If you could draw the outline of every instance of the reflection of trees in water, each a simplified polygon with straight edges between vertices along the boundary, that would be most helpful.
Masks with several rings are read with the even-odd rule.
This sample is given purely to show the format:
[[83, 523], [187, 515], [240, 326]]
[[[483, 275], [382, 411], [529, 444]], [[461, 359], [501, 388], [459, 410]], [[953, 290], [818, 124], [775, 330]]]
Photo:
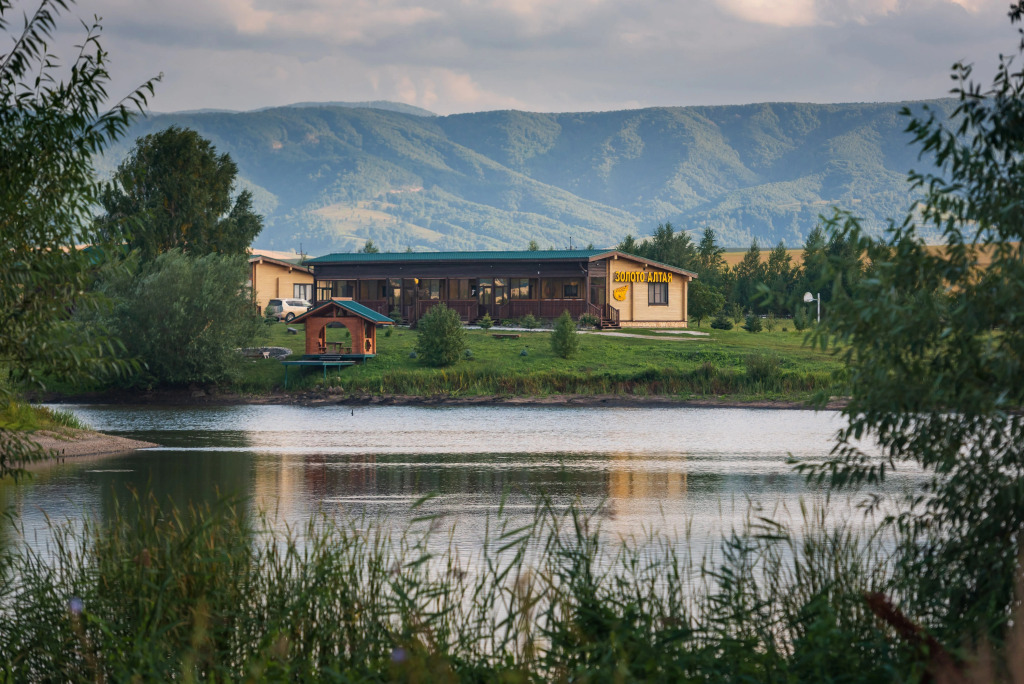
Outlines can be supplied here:
[[165, 452], [142, 463], [135, 461], [131, 472], [99, 474], [100, 513], [103, 520], [109, 521], [114, 514], [115, 501], [126, 502], [130, 500], [132, 491], [149, 494], [162, 506], [171, 502], [182, 510], [191, 505], [211, 505], [223, 496], [248, 497], [251, 493], [251, 481], [252, 458], [249, 454], [237, 452], [205, 452]]

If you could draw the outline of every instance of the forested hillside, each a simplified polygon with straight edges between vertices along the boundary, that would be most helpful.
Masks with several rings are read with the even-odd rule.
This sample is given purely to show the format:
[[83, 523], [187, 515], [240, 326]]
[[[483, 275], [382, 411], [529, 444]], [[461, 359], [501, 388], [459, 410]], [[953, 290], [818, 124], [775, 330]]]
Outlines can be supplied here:
[[[99, 166], [111, 172], [136, 137], [175, 124], [194, 129], [236, 160], [244, 186], [254, 192], [257, 209], [266, 215], [266, 226], [255, 246], [270, 249], [302, 248], [309, 254], [355, 249], [370, 238], [384, 250], [524, 248], [532, 238], [543, 246], [612, 246], [629, 233], [645, 236], [664, 220], [696, 234], [706, 226], [714, 228], [722, 245], [746, 247], [755, 236], [762, 245], [800, 245], [820, 215], [835, 204], [857, 212], [869, 227], [879, 228], [887, 217], [903, 215], [911, 202], [904, 176], [918, 161], [905, 133], [900, 103], [821, 105], [776, 103], [741, 106], [665, 108], [593, 113], [541, 114], [512, 111], [488, 112], [437, 117], [420, 110], [395, 111], [349, 104], [306, 104], [248, 112], [200, 112], [154, 115], [136, 123], [127, 141], [107, 154]], [[952, 110], [952, 100], [926, 103], [943, 112]]]

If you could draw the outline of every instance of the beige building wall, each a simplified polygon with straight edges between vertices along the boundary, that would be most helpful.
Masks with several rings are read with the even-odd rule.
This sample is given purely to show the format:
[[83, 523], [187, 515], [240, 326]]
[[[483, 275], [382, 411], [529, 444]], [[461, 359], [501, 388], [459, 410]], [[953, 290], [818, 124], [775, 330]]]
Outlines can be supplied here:
[[[651, 274], [664, 274], [669, 272], [659, 267], [629, 260], [620, 257], [608, 259], [608, 284], [607, 291], [608, 303], [619, 310], [621, 327], [687, 327], [687, 298], [689, 277], [678, 273], [671, 273], [671, 280], [668, 284], [668, 305], [650, 305], [648, 284]], [[621, 282], [616, 279], [616, 273], [638, 273], [637, 281]], [[626, 287], [625, 300], [617, 300], [614, 293]]]
[[304, 268], [266, 260], [254, 260], [250, 262], [253, 296], [261, 311], [265, 309], [271, 298], [295, 298], [294, 285], [298, 284], [307, 285], [312, 289], [313, 281], [313, 275]]

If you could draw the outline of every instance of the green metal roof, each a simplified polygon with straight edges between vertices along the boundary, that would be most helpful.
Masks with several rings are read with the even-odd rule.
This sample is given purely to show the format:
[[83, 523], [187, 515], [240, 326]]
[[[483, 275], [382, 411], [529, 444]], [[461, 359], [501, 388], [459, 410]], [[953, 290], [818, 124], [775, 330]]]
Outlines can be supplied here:
[[393, 319], [383, 315], [357, 302], [349, 300], [332, 300], [331, 301], [354, 314], [366, 318], [375, 323], [390, 324], [394, 324]]
[[327, 306], [336, 305], [348, 311], [373, 323], [386, 324], [395, 324], [392, 319], [369, 308], [355, 301], [331, 299], [322, 303], [315, 307], [295, 317], [292, 322], [303, 322], [306, 318], [311, 317], [314, 313]]
[[477, 261], [481, 260], [504, 261], [527, 261], [589, 259], [595, 256], [615, 251], [611, 249], [587, 249], [579, 250], [493, 251], [425, 252], [383, 253], [335, 253], [308, 260], [306, 264], [331, 263], [345, 263], [349, 264], [391, 262]]

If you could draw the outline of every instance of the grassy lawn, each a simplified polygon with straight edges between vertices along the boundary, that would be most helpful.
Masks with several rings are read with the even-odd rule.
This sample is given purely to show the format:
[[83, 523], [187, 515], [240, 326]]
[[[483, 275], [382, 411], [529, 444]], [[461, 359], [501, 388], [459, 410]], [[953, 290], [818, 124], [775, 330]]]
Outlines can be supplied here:
[[[496, 339], [490, 331], [467, 330], [467, 346], [472, 355], [447, 368], [430, 368], [409, 355], [415, 350], [417, 332], [404, 328], [394, 328], [389, 336], [378, 330], [378, 356], [362, 365], [328, 370], [326, 384], [349, 393], [470, 396], [487, 395], [613, 394], [729, 397], [735, 399], [806, 399], [818, 390], [834, 388], [841, 364], [831, 355], [804, 345], [805, 334], [791, 329], [752, 334], [738, 328], [729, 332], [702, 328], [710, 336], [672, 335], [642, 329], [621, 331], [642, 336], [638, 338], [583, 334], [578, 355], [568, 361], [552, 354], [548, 332], [521, 331], [519, 339]], [[277, 360], [252, 360], [244, 377], [236, 386], [238, 390], [258, 393], [284, 389], [285, 369]], [[285, 323], [269, 325], [267, 345], [289, 347], [298, 358], [304, 350], [304, 328], [297, 324], [298, 335], [288, 335]], [[323, 370], [290, 368], [288, 372], [288, 389], [292, 391], [324, 386]]]

